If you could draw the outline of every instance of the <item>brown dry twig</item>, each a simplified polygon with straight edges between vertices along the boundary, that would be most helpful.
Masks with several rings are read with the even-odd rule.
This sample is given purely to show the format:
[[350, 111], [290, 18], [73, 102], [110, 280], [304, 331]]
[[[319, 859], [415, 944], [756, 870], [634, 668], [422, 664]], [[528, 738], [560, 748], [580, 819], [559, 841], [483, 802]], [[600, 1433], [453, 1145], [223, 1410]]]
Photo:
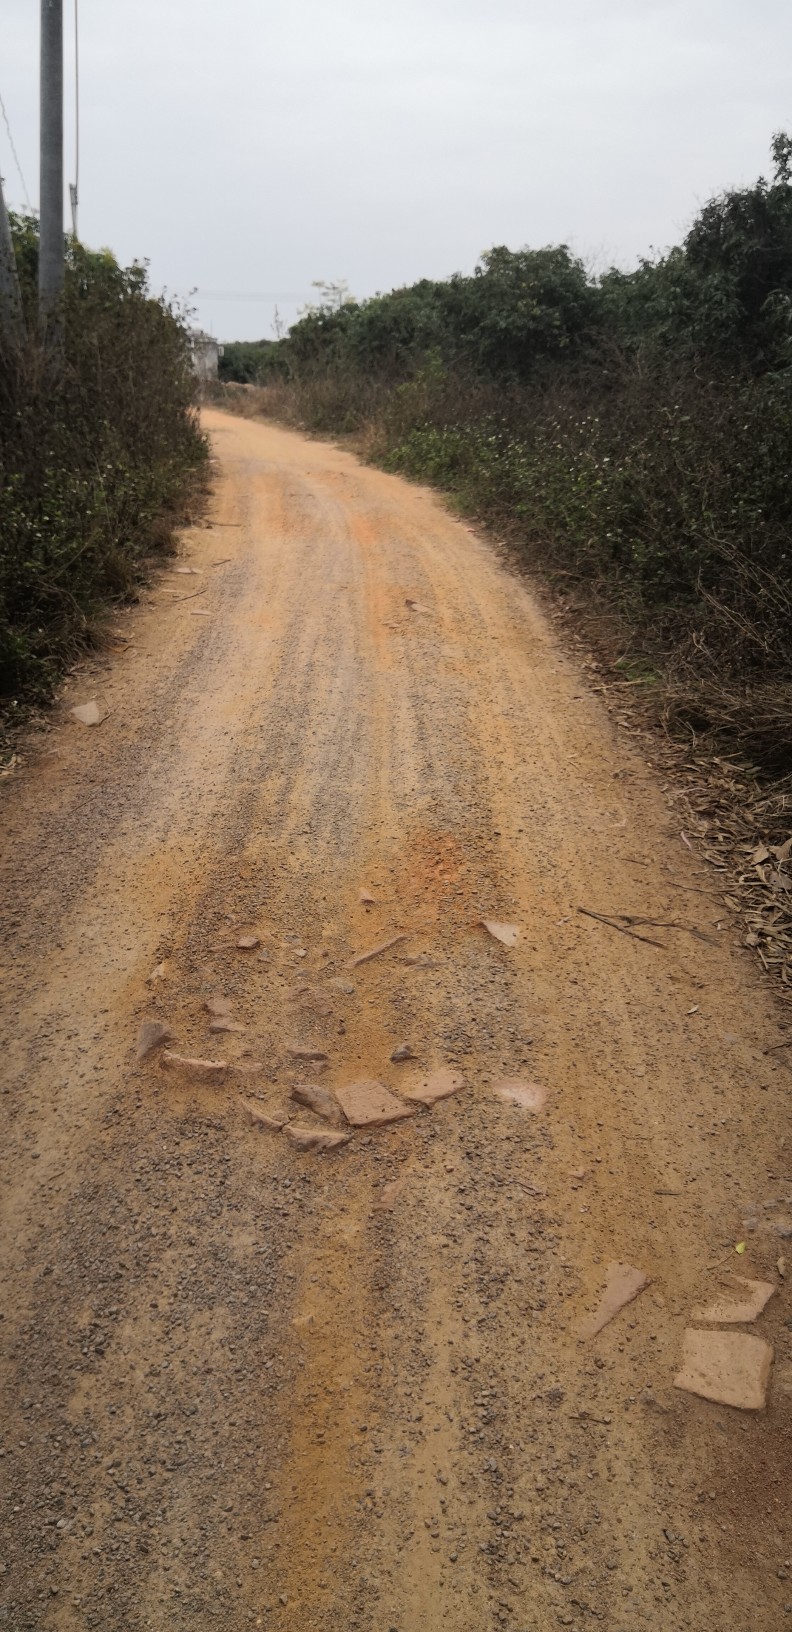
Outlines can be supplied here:
[[179, 602], [186, 601], [206, 593], [206, 586], [204, 586], [188, 595], [175, 597], [171, 596], [165, 597], [175, 604]]
[[676, 920], [672, 921], [655, 920], [651, 918], [624, 914], [618, 914], [625, 924], [632, 925], [642, 925], [652, 927], [661, 927], [681, 930], [710, 945], [718, 945], [716, 939], [694, 926], [687, 925]]
[[605, 924], [621, 933], [639, 941], [667, 950], [665, 944], [654, 939], [640, 934], [612, 918], [578, 905], [577, 912]]

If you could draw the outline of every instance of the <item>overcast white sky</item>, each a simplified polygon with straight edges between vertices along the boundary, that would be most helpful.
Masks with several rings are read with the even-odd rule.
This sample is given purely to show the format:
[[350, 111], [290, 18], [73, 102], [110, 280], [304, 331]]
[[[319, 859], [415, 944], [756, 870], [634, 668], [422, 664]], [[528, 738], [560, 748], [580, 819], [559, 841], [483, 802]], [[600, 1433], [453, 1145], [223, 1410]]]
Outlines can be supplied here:
[[[198, 319], [222, 339], [271, 335], [275, 297], [286, 322], [311, 295], [311, 280], [345, 278], [356, 296], [473, 267], [481, 251], [499, 242], [514, 248], [564, 241], [595, 264], [633, 265], [640, 254], [679, 240], [698, 204], [725, 186], [747, 183], [768, 170], [771, 133], [792, 126], [792, 7], [787, 0], [436, 0], [111, 0], [79, 0], [82, 86], [81, 237], [93, 246], [109, 245], [121, 259], [148, 258], [154, 288], [184, 294], [197, 285]], [[38, 198], [38, 0], [2, 0], [0, 86], [31, 200]], [[0, 168], [11, 205], [25, 203], [5, 126], [0, 122]], [[66, 0], [68, 173], [72, 163], [72, 0]]]

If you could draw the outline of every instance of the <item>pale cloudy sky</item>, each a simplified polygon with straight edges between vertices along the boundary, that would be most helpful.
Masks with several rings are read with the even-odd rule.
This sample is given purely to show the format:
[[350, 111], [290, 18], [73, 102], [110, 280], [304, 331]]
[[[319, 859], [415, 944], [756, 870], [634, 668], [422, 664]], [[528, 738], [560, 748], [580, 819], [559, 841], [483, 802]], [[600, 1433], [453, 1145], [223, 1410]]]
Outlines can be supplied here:
[[[472, 267], [484, 248], [565, 241], [594, 264], [633, 265], [639, 255], [679, 240], [698, 204], [723, 187], [750, 182], [768, 169], [771, 132], [792, 126], [792, 9], [787, 0], [437, 0], [109, 0], [79, 0], [82, 86], [81, 235], [92, 246], [109, 245], [121, 259], [148, 258], [154, 287], [185, 295], [195, 286], [199, 320], [223, 339], [271, 335], [275, 302], [287, 322], [310, 295], [312, 279], [346, 279], [357, 296]], [[1, 0], [0, 86], [31, 200], [38, 194], [38, 0]], [[0, 121], [0, 168], [11, 205], [25, 202], [5, 126]], [[64, 0], [67, 35], [68, 171], [72, 173], [72, 0]]]

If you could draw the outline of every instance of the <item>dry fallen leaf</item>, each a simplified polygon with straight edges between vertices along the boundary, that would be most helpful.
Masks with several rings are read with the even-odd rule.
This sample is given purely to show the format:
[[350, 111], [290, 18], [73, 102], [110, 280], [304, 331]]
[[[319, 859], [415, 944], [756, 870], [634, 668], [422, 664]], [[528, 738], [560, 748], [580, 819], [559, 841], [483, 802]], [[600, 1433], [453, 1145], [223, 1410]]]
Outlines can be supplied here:
[[490, 919], [481, 919], [480, 923], [492, 937], [507, 947], [514, 947], [517, 943], [520, 933], [518, 926], [512, 924]]

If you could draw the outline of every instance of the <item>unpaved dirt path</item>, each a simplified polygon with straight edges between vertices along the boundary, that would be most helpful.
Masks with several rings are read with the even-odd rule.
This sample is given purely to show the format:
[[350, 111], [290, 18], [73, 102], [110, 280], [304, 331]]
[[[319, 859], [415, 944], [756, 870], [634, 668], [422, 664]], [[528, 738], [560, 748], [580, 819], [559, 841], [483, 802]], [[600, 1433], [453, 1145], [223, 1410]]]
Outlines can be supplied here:
[[[3, 790], [3, 1247], [0, 1618], [13, 1632], [267, 1627], [272, 1632], [534, 1632], [599, 1624], [611, 1632], [778, 1632], [792, 1604], [789, 1498], [790, 1308], [776, 1268], [791, 1171], [788, 1064], [762, 1050], [779, 1036], [772, 1006], [710, 892], [713, 877], [682, 844], [652, 773], [624, 743], [557, 643], [525, 587], [428, 495], [322, 444], [212, 412], [206, 415], [220, 463], [210, 528], [186, 533], [183, 560], [201, 576], [165, 575], [147, 605], [122, 618], [130, 647], [74, 676], [56, 729], [33, 765]], [[674, 1391], [684, 1325], [729, 1261], [780, 1283], [757, 1327], [777, 1348], [768, 1412], [743, 1414]], [[463, 1076], [458, 1095], [393, 1127], [360, 1131], [345, 1149], [317, 1156], [248, 1124], [240, 1096], [288, 1109], [292, 1083], [375, 1077], [395, 1089], [442, 1065]], [[167, 1020], [179, 1051], [231, 1062], [222, 1082], [200, 1082], [134, 1057], [138, 1025], [148, 1015]], [[613, 1258], [643, 1267], [652, 1285], [593, 1341], [577, 1338]], [[578, 906], [698, 926], [710, 939], [650, 927], [660, 949], [578, 914]], [[499, 1101], [492, 1085], [519, 1076], [548, 1090], [539, 1115]], [[241, 1031], [209, 1036], [206, 998], [226, 994]], [[64, 708], [97, 695], [110, 714], [98, 730], [74, 724]], [[484, 915], [521, 927], [511, 950], [476, 926]], [[354, 955], [401, 933], [409, 938], [355, 968]], [[292, 1047], [322, 1049], [330, 1062], [301, 1065]], [[405, 1042], [418, 1061], [390, 1063]]]

